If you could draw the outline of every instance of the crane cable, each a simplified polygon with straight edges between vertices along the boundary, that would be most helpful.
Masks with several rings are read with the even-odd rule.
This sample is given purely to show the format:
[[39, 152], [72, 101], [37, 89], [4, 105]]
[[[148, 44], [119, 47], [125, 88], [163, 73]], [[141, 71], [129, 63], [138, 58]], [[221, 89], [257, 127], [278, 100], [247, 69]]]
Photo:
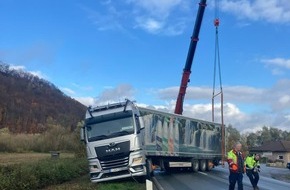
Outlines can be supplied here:
[[[214, 123], [215, 119], [215, 114], [214, 116], [215, 110], [215, 97], [219, 96], [220, 94], [220, 104], [221, 122], [222, 126], [221, 129], [222, 134], [221, 145], [222, 143], [221, 149], [222, 159], [222, 163], [224, 166], [225, 150], [225, 131], [223, 113], [223, 90], [222, 86], [221, 69], [220, 59], [219, 44], [219, 32], [218, 30], [220, 22], [219, 17], [219, 0], [215, 0], [215, 17], [214, 21], [215, 31], [215, 46], [214, 61], [214, 65], [213, 84], [212, 103], [212, 120]], [[220, 91], [216, 93], [215, 91], [216, 87], [216, 82], [217, 66], [218, 68], [219, 88]]]

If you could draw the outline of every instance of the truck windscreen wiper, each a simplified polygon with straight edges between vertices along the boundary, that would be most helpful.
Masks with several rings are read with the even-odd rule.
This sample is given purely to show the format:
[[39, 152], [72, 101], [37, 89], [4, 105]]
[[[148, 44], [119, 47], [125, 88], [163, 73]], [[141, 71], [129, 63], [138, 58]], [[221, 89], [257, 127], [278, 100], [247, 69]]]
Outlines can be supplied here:
[[122, 131], [121, 131], [110, 134], [109, 137], [123, 136], [124, 135], [132, 134], [134, 132], [124, 131], [126, 130]]
[[91, 137], [88, 139], [90, 142], [93, 141], [106, 139], [109, 137], [106, 135], [100, 135], [98, 136]]

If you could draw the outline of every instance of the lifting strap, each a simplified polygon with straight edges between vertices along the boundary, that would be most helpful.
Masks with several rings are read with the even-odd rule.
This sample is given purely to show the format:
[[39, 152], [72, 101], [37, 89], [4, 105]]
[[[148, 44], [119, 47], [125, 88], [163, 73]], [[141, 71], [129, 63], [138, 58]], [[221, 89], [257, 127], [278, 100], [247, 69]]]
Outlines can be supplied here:
[[[215, 119], [215, 98], [218, 96], [220, 96], [220, 107], [221, 119], [222, 129], [221, 127], [222, 133], [222, 140], [221, 144], [222, 144], [221, 150], [222, 158], [222, 163], [224, 166], [225, 154], [225, 130], [223, 114], [223, 90], [222, 86], [221, 67], [220, 61], [219, 44], [219, 33], [218, 28], [220, 23], [219, 16], [219, 0], [215, 0], [215, 17], [214, 21], [215, 31], [215, 46], [214, 61], [214, 65], [213, 84], [212, 103], [212, 120], [214, 123]], [[219, 89], [218, 93], [217, 91], [216, 93], [216, 87], [217, 69], [218, 69]]]

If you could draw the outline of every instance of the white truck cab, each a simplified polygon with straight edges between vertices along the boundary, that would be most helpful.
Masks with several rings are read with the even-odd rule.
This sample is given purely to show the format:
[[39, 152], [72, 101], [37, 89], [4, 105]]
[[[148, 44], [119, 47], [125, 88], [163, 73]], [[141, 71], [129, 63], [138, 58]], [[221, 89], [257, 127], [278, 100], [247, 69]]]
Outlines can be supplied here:
[[146, 174], [145, 157], [142, 148], [142, 144], [144, 144], [144, 135], [142, 132], [144, 127], [142, 125], [139, 118], [140, 114], [133, 102], [128, 100], [124, 102], [91, 108], [90, 106], [86, 113], [84, 126], [81, 130], [81, 138], [86, 144], [87, 157], [89, 162], [90, 176], [92, 182], [99, 182], [128, 177], [132, 177], [145, 176]]

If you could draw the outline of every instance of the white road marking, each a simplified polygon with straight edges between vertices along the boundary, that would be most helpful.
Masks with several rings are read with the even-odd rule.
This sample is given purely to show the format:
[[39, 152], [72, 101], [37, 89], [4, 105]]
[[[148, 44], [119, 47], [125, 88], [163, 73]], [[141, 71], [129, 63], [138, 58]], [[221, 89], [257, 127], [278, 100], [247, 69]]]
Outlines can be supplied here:
[[197, 172], [199, 173], [207, 176], [209, 174], [202, 172]]

